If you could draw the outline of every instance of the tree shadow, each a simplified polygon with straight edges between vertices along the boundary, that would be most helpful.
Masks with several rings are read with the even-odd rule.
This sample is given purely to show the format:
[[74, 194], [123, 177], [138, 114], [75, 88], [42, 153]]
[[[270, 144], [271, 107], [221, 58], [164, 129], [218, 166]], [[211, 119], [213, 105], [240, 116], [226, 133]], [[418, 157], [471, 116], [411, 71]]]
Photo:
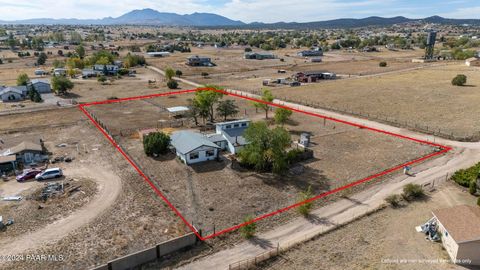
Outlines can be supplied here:
[[269, 249], [273, 248], [273, 243], [272, 245], [271, 241], [257, 237], [258, 236], [253, 236], [253, 237], [248, 240], [248, 241], [254, 245], [261, 247], [263, 249]]
[[333, 226], [337, 225], [337, 224], [333, 222], [329, 219], [326, 217], [318, 217], [318, 216], [314, 214], [310, 214], [305, 218], [311, 223], [317, 225], [322, 225]]
[[59, 97], [66, 99], [77, 99], [82, 97], [82, 96], [76, 93], [69, 92], [65, 93], [67, 94], [59, 95]]

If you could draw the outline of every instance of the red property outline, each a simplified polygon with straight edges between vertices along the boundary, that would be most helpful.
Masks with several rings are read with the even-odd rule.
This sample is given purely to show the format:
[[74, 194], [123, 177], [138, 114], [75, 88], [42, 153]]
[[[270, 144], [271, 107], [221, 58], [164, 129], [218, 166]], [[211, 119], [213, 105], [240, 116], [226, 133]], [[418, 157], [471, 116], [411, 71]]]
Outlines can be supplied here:
[[[196, 235], [199, 239], [203, 241], [234, 230], [249, 224], [286, 211], [306, 203], [311, 202], [330, 195], [375, 179], [401, 169], [406, 166], [414, 164], [445, 153], [453, 149], [450, 147], [398, 134], [338, 119], [277, 104], [264, 101], [249, 97], [231, 93], [221, 90], [210, 88], [198, 88], [196, 89], [186, 90], [126, 98], [81, 104], [78, 107], [90, 120], [94, 125], [110, 142], [145, 180], [159, 197], [161, 197], [165, 202]], [[266, 214], [257, 217], [252, 220], [220, 231], [203, 237], [199, 233], [192, 224], [189, 223], [158, 188], [154, 185], [150, 179], [123, 150], [119, 145], [94, 119], [85, 108], [90, 106], [115, 103], [127, 101], [145, 99], [173, 95], [191, 93], [198, 91], [215, 91], [227, 95], [241, 98], [256, 102], [267, 104], [274, 107], [282, 108], [312, 116], [376, 132], [440, 148], [440, 151], [434, 152], [425, 156], [405, 163], [367, 177], [318, 195], [312, 198]]]

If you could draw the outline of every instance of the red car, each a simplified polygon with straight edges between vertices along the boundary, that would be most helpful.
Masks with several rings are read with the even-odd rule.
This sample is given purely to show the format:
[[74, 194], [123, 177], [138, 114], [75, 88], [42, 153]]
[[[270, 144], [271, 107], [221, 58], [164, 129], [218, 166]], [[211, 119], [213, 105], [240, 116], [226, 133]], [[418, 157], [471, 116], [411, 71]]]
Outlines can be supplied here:
[[28, 170], [30, 171], [26, 171], [20, 175], [17, 176], [16, 179], [18, 182], [22, 182], [30, 179], [34, 179], [37, 174], [41, 173], [41, 170]]

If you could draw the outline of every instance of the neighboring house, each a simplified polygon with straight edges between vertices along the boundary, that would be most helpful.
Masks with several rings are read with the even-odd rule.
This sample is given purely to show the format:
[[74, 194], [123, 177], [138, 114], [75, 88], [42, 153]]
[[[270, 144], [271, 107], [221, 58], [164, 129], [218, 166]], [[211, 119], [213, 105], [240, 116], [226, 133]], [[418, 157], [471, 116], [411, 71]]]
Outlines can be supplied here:
[[170, 56], [170, 52], [166, 52], [163, 51], [159, 52], [147, 52], [146, 54], [150, 57], [165, 57]]
[[244, 54], [244, 58], [247, 59], [261, 60], [270, 59], [274, 59], [276, 58], [274, 54], [269, 53], [265, 52], [247, 52]]
[[218, 152], [221, 148], [216, 144], [207, 139], [208, 138], [199, 133], [191, 131], [179, 131], [173, 133], [171, 137], [171, 145], [175, 148], [176, 154], [184, 163], [188, 165], [215, 159], [218, 157]]
[[38, 69], [34, 71], [34, 74], [37, 76], [42, 76], [47, 75], [47, 72], [43, 70]]
[[295, 80], [299, 82], [305, 83], [316, 82], [320, 80], [335, 79], [337, 74], [328, 72], [320, 71], [310, 71], [308, 72], [299, 72], [294, 75]]
[[471, 66], [480, 67], [480, 58], [473, 57], [468, 59], [467, 59], [465, 63], [467, 66]]
[[93, 70], [96, 71], [104, 73], [102, 74], [105, 75], [117, 75], [119, 68], [118, 66], [114, 65], [102, 65], [96, 64], [93, 66]]
[[56, 76], [66, 76], [67, 72], [67, 69], [63, 68], [55, 68], [53, 71], [53, 75]]
[[85, 78], [96, 77], [103, 74], [103, 71], [101, 71], [90, 69], [83, 69], [82, 72], [82, 78]]
[[207, 57], [201, 57], [197, 55], [193, 56], [191, 56], [187, 58], [187, 63], [185, 64], [192, 66], [205, 66], [210, 67], [215, 65], [211, 62], [211, 58]]
[[43, 147], [41, 143], [37, 143], [25, 141], [17, 145], [10, 148], [1, 153], [0, 156], [6, 157], [5, 156], [16, 155], [16, 162], [20, 162], [24, 164], [28, 164], [41, 161], [43, 160]]
[[0, 97], [3, 102], [11, 102], [20, 101], [24, 100], [27, 94], [27, 87], [25, 86], [11, 86], [7, 87], [0, 87]]
[[316, 48], [312, 50], [307, 50], [299, 52], [297, 55], [303, 57], [308, 57], [323, 56], [323, 50], [320, 48]]
[[35, 90], [41, 94], [47, 93], [51, 93], [51, 86], [49, 80], [45, 79], [32, 79], [29, 84], [28, 86], [29, 90], [31, 86], [33, 86]]
[[444, 246], [452, 261], [459, 264], [476, 265], [480, 265], [480, 207], [476, 206], [461, 205], [433, 211], [432, 213], [438, 222], [438, 232], [441, 233], [441, 238]]
[[216, 124], [216, 133], [204, 135], [193, 131], [181, 131], [173, 133], [171, 137], [171, 144], [175, 149], [177, 155], [186, 165], [216, 159], [220, 150], [225, 150], [233, 154], [237, 154], [240, 149], [247, 144], [243, 134], [246, 129], [249, 125], [251, 121], [247, 119], [241, 120], [220, 123]]

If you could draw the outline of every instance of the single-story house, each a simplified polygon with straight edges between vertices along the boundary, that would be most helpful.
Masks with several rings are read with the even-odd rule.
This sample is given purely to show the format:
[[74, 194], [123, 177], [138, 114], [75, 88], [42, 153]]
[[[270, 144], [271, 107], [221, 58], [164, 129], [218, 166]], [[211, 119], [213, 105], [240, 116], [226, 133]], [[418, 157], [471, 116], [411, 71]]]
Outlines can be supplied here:
[[216, 133], [206, 135], [191, 131], [181, 131], [173, 133], [171, 137], [171, 144], [175, 149], [177, 155], [185, 164], [191, 164], [216, 159], [220, 150], [225, 150], [233, 154], [237, 154], [240, 149], [247, 144], [243, 134], [246, 129], [249, 125], [251, 121], [247, 119], [220, 123], [216, 124]]
[[102, 65], [96, 64], [93, 66], [93, 70], [95, 71], [99, 71], [103, 72], [103, 75], [117, 75], [119, 68], [118, 66], [114, 65]]
[[299, 72], [294, 75], [296, 81], [305, 83], [316, 82], [320, 80], [335, 79], [337, 74], [328, 72], [320, 71], [309, 71], [307, 72]]
[[35, 90], [41, 94], [46, 93], [51, 93], [51, 86], [49, 80], [45, 79], [32, 79], [29, 84], [28, 87], [30, 88], [33, 86]]
[[462, 205], [432, 211], [433, 216], [437, 220], [438, 228], [438, 232], [441, 233], [441, 239], [444, 246], [452, 261], [459, 264], [474, 265], [480, 265], [480, 207], [476, 206]]
[[16, 168], [16, 156], [14, 155], [9, 155], [7, 156], [0, 156], [0, 174], [4, 172], [10, 172], [15, 170]]
[[147, 56], [152, 57], [165, 57], [170, 56], [170, 52], [162, 51], [160, 52], [146, 52]]
[[185, 64], [192, 66], [205, 66], [210, 67], [215, 65], [211, 62], [211, 58], [207, 57], [203, 57], [196, 55], [195, 56], [191, 56], [187, 58], [187, 63]]
[[55, 68], [53, 71], [53, 75], [56, 76], [66, 76], [67, 72], [67, 69], [63, 68]]
[[40, 144], [28, 141], [24, 141], [15, 146], [12, 147], [6, 150], [2, 153], [0, 155], [4, 157], [12, 155], [16, 156], [16, 162], [20, 162], [24, 164], [28, 164], [41, 161], [43, 160], [43, 155], [44, 151], [41, 142]]
[[305, 50], [298, 53], [297, 55], [303, 57], [310, 57], [319, 56], [323, 56], [323, 50], [320, 48], [316, 48], [312, 50]]
[[103, 71], [101, 71], [90, 69], [83, 69], [82, 72], [82, 78], [85, 78], [96, 77], [103, 74]]
[[171, 145], [175, 148], [176, 154], [184, 163], [188, 165], [192, 164], [216, 159], [218, 156], [218, 152], [221, 148], [216, 144], [207, 139], [208, 138], [199, 133], [191, 131], [179, 131], [173, 133], [171, 137]]
[[9, 86], [7, 87], [0, 87], [0, 97], [3, 102], [11, 102], [24, 100], [26, 96], [28, 91], [26, 86]]
[[39, 69], [38, 69], [34, 71], [34, 75], [39, 76], [43, 76], [47, 74], [47, 72], [43, 70]]
[[276, 57], [274, 54], [265, 52], [246, 52], [244, 55], [244, 59], [264, 60], [267, 59], [275, 59]]
[[471, 66], [480, 67], [480, 58], [474, 57], [468, 59], [467, 58], [465, 63], [467, 66]]

